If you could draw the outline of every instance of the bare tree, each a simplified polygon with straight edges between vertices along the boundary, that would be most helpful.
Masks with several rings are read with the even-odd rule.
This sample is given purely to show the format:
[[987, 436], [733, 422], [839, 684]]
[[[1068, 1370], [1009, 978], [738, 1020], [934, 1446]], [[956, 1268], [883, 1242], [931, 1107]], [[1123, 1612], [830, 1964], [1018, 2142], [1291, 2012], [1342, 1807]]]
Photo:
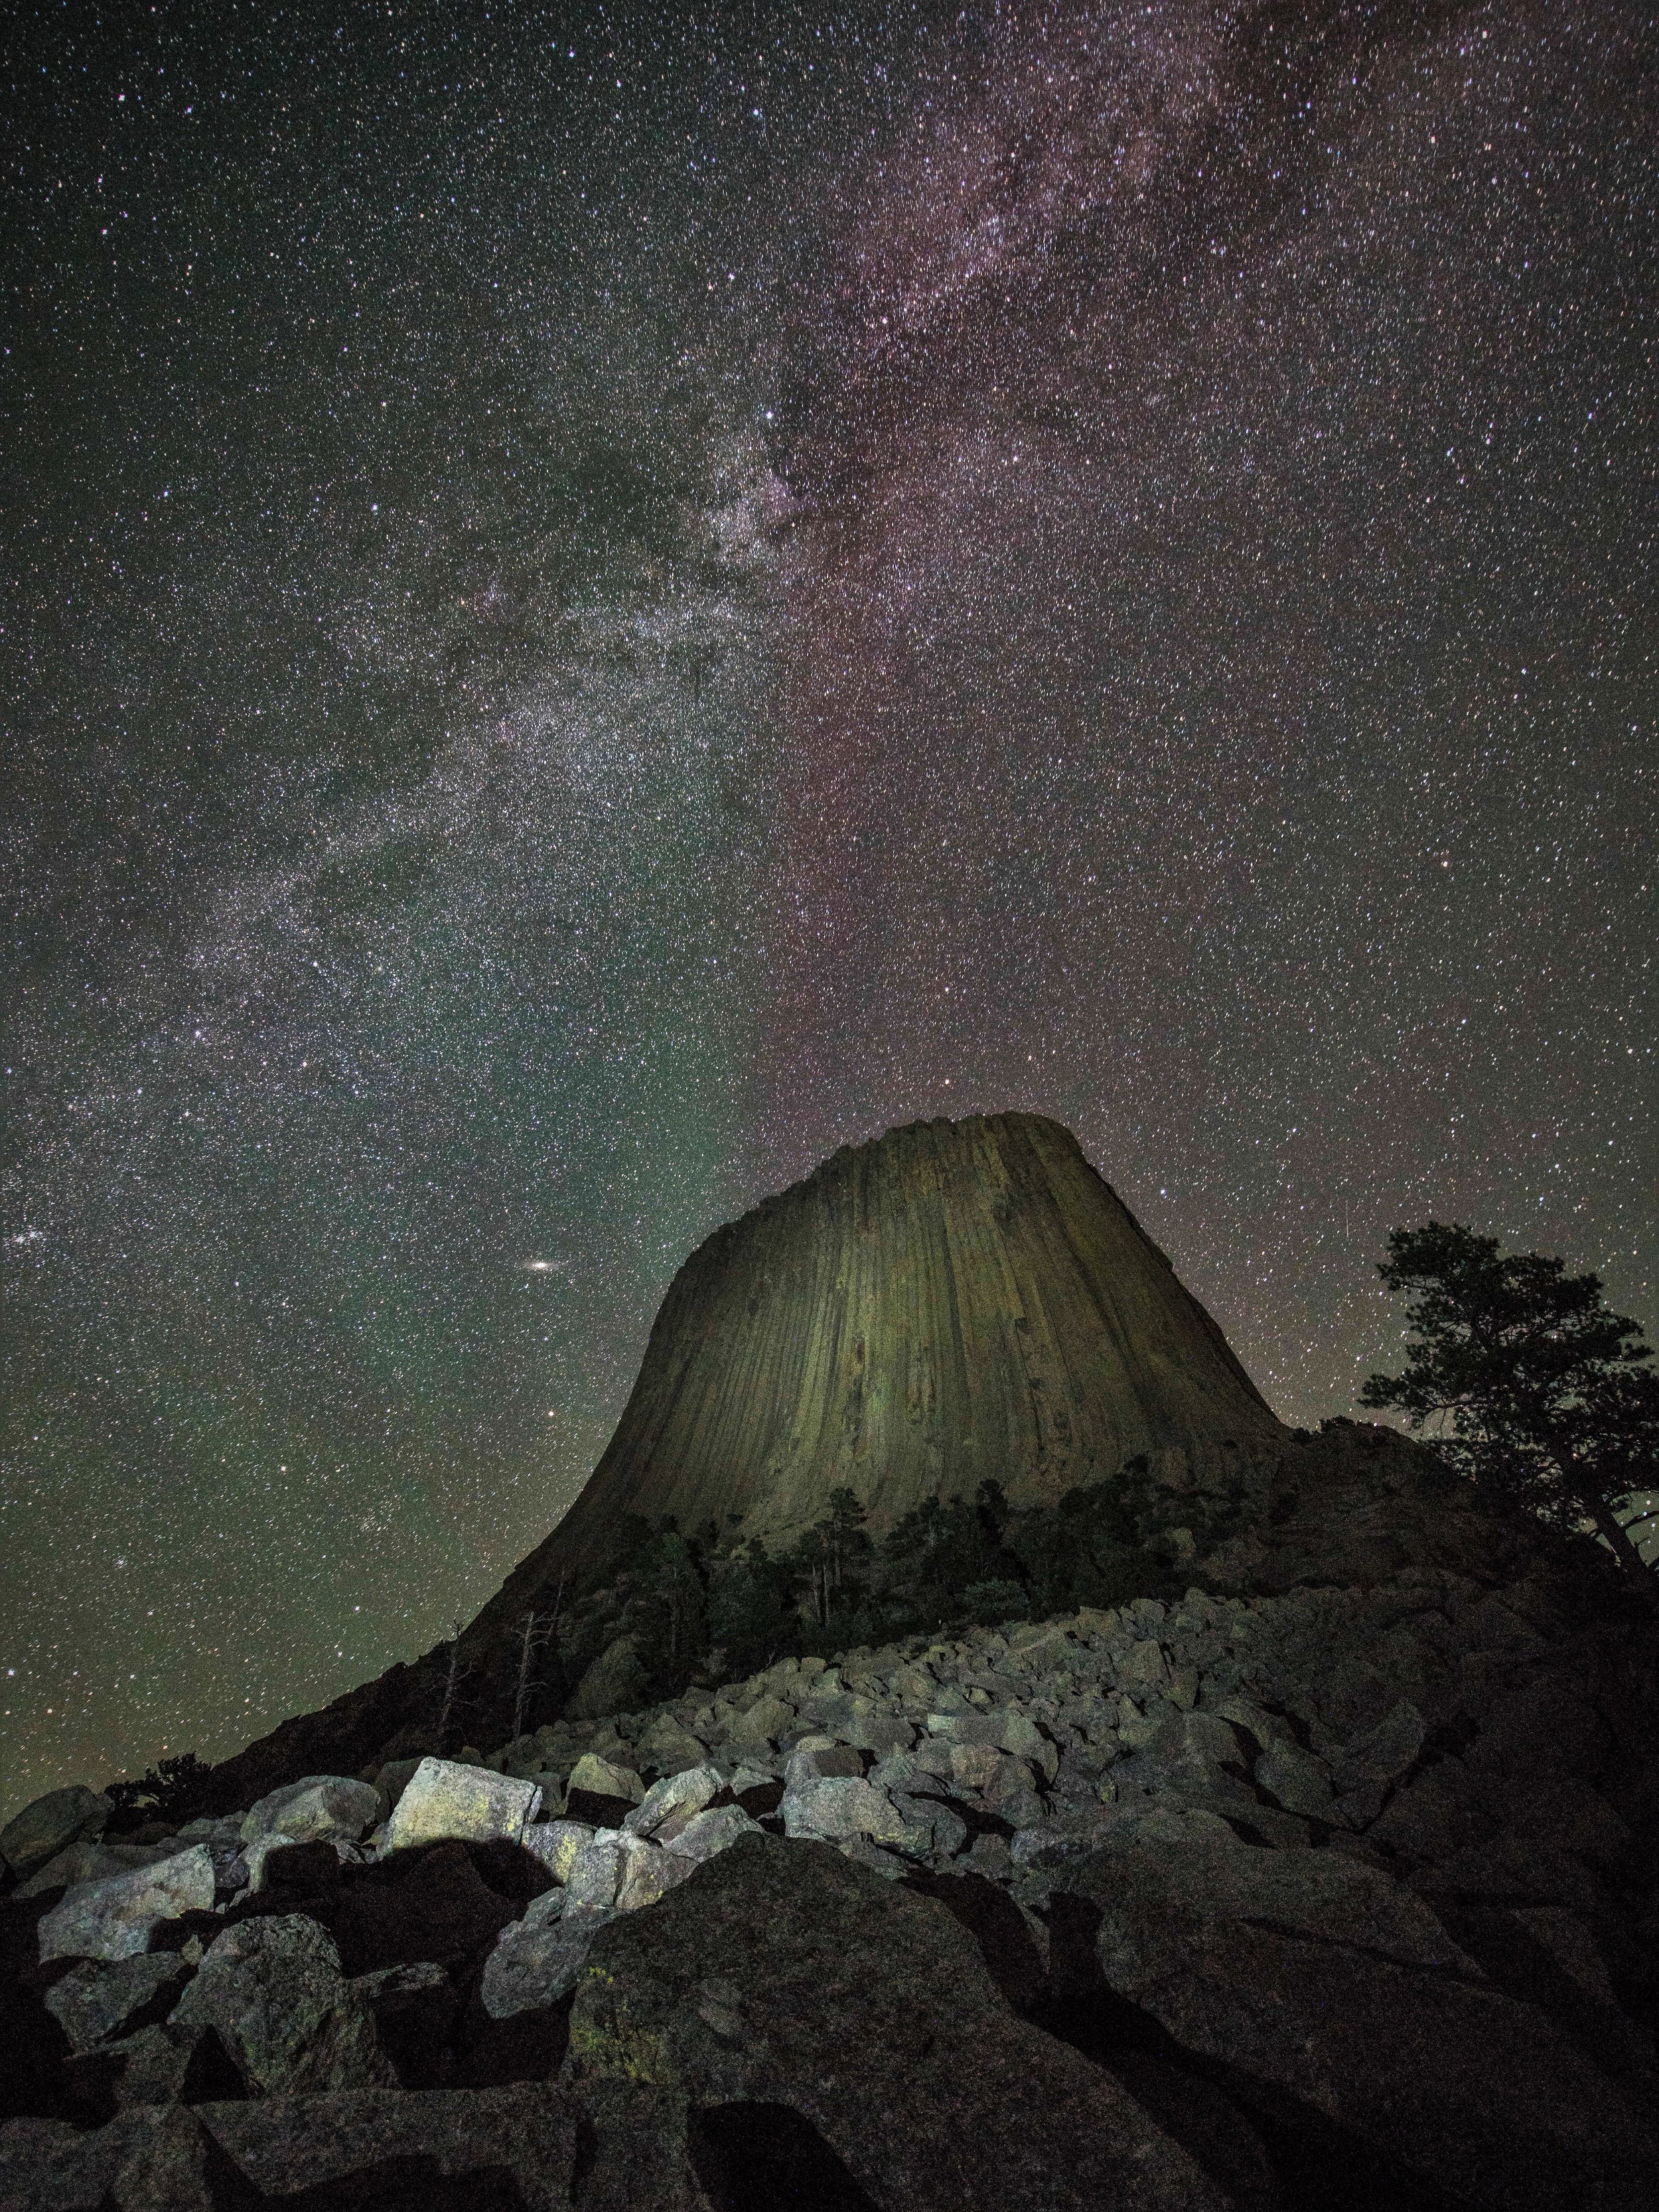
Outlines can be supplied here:
[[535, 1672], [536, 1662], [556, 1631], [558, 1601], [556, 1597], [554, 1612], [547, 1616], [538, 1615], [533, 1609], [526, 1615], [523, 1626], [514, 1700], [512, 1734], [515, 1741], [524, 1734], [526, 1717], [533, 1693], [543, 1686], [541, 1675]]
[[443, 1753], [453, 1719], [461, 1685], [472, 1673], [471, 1666], [462, 1659], [461, 1643], [464, 1624], [458, 1617], [453, 1623], [453, 1634], [449, 1647], [443, 1692], [435, 1729], [434, 1752], [440, 1755]]

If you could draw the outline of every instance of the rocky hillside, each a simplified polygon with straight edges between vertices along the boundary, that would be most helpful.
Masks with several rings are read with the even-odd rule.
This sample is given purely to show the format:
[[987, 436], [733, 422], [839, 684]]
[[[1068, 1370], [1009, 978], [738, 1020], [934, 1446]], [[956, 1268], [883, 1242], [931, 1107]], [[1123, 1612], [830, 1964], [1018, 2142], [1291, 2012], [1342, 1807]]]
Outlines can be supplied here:
[[[1012, 1116], [903, 1131], [835, 1161], [694, 1255], [668, 1298], [619, 1433], [577, 1509], [445, 1657], [398, 1669], [158, 1799], [152, 1820], [78, 1785], [43, 1798], [0, 1835], [0, 2212], [678, 2208], [696, 2212], [1636, 2212], [1659, 2201], [1659, 1631], [1650, 1597], [1592, 1543], [1499, 1517], [1406, 1438], [1341, 1421], [1311, 1437], [1274, 1422], [1209, 1322], [1060, 1129]], [[550, 1664], [537, 1711], [524, 1666], [541, 1622]], [[747, 1639], [759, 1670], [716, 1663]]]
[[21, 2212], [244, 2206], [833, 2208], [1310, 2212], [1630, 2210], [1653, 2203], [1659, 1973], [1659, 1686], [1652, 1616], [1589, 1548], [1566, 1547], [1495, 1587], [1446, 1567], [1251, 1598], [1208, 1592], [781, 1665], [662, 1706], [545, 1725], [478, 1762], [410, 1759], [366, 1778], [313, 1776], [237, 1812], [107, 1844], [94, 1792], [56, 1792], [0, 1834], [15, 1887], [3, 1911], [5, 2085], [0, 2203]]
[[[442, 1649], [286, 1723], [222, 1766], [211, 1809], [233, 1807], [312, 1771], [353, 1771], [413, 1751], [497, 1741], [514, 1724], [526, 1621], [560, 1624], [539, 1678], [538, 1720], [552, 1717], [641, 1611], [625, 1548], [630, 1534], [668, 1524], [705, 1544], [701, 1574], [757, 1544], [778, 1553], [809, 1532], [839, 1489], [856, 1496], [867, 1534], [878, 1538], [933, 1501], [969, 1501], [992, 1482], [1014, 1513], [1047, 1511], [1088, 1485], [1113, 1486], [1138, 1469], [1164, 1501], [1158, 1520], [1219, 1587], [1267, 1590], [1304, 1577], [1368, 1583], [1410, 1565], [1501, 1574], [1512, 1542], [1449, 1487], [1432, 1461], [1384, 1431], [1293, 1432], [1273, 1418], [1207, 1315], [1060, 1126], [1032, 1115], [920, 1123], [834, 1156], [809, 1177], [714, 1235], [688, 1260], [668, 1291], [617, 1433], [575, 1505], [459, 1638], [465, 1711], [439, 1745], [450, 1656]], [[1105, 1596], [1146, 1592], [1159, 1561], [1145, 1557]], [[1030, 1576], [1025, 1601], [1052, 1609]], [[775, 1622], [763, 1644], [788, 1648]]]

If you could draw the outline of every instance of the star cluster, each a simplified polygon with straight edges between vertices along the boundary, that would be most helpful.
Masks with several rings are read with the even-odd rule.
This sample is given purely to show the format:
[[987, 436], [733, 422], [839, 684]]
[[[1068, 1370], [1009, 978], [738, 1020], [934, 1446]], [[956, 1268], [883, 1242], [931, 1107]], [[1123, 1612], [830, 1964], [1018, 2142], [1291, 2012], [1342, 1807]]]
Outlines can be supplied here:
[[1601, 1268], [1623, 1309], [1653, 1313], [1654, 276], [1653, 58], [1638, 15], [1618, 5], [1004, 5], [967, 9], [338, 7], [122, 16], [43, 6], [10, 43], [5, 429], [7, 1388], [0, 1512], [0, 1798], [235, 1743], [428, 1644], [483, 1599], [575, 1493], [622, 1404], [662, 1287], [702, 1235], [832, 1148], [916, 1116], [1031, 1107], [1065, 1119], [1214, 1313], [1285, 1419], [1343, 1412], [1395, 1334], [1371, 1271], [1389, 1226], [1438, 1214]]

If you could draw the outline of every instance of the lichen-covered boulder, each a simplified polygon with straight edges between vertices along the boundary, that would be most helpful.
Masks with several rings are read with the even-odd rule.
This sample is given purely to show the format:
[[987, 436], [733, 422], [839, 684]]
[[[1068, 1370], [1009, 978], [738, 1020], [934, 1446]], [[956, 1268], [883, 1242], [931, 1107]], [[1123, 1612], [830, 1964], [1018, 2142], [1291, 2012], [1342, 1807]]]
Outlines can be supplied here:
[[396, 2076], [381, 2048], [372, 2009], [341, 1972], [338, 1949], [325, 1929], [302, 1914], [252, 1918], [223, 1930], [204, 1955], [198, 1972], [170, 2017], [173, 2025], [212, 2028], [253, 2094], [285, 2094], [392, 2086]]
[[1065, 1887], [1099, 1910], [1097, 1954], [1109, 1988], [1157, 2020], [1175, 2042], [1201, 2061], [1224, 2063], [1239, 2095], [1255, 2085], [1265, 2112], [1294, 2099], [1455, 2203], [1499, 2212], [1557, 2212], [1567, 2204], [1628, 2212], [1650, 2205], [1659, 2148], [1634, 2106], [1531, 2005], [1499, 1993], [1425, 1905], [1378, 1869], [1334, 1850], [1273, 1851], [1200, 1832], [1154, 1837], [1145, 1822], [1064, 1871]]
[[635, 1803], [642, 1802], [647, 1791], [638, 1771], [612, 1761], [593, 1752], [587, 1752], [578, 1759], [568, 1778], [568, 1791], [622, 1799]]
[[833, 1840], [859, 1838], [918, 1852], [928, 1847], [928, 1834], [907, 1820], [887, 1793], [859, 1777], [803, 1778], [786, 1789], [781, 1808], [787, 1837]]
[[630, 1832], [662, 1842], [670, 1840], [720, 1791], [722, 1777], [714, 1767], [705, 1764], [677, 1771], [654, 1784], [622, 1825]]
[[568, 2069], [579, 2095], [611, 2082], [683, 2094], [698, 2108], [757, 2104], [784, 2106], [823, 2142], [875, 2204], [935, 2212], [1219, 2212], [1225, 2201], [1191, 2156], [1163, 2131], [1109, 2072], [1015, 2016], [996, 1988], [973, 1939], [942, 1905], [872, 1877], [829, 1845], [792, 1843], [759, 1833], [738, 1838], [648, 1914], [621, 1917], [599, 1932], [576, 1986]]
[[82, 1838], [94, 1838], [101, 1833], [112, 1809], [110, 1799], [81, 1784], [70, 1784], [46, 1794], [24, 1808], [0, 1831], [0, 1856], [21, 1879], [27, 1879], [69, 1845]]
[[63, 2029], [72, 2051], [78, 2053], [131, 2032], [149, 2015], [157, 2021], [163, 2019], [194, 1969], [176, 1953], [163, 1952], [118, 1958], [83, 1960], [52, 1984], [45, 1993], [45, 2004]]
[[586, 1961], [594, 1936], [616, 1917], [614, 1907], [572, 1904], [562, 1891], [555, 1890], [533, 1901], [521, 1919], [502, 1930], [485, 1964], [481, 1987], [482, 2003], [492, 2018], [500, 2019], [556, 2002], [568, 1994]]
[[386, 1826], [386, 1848], [395, 1850], [438, 1840], [489, 1841], [499, 1838], [522, 1844], [526, 1831], [539, 1807], [541, 1794], [538, 1784], [456, 1762], [424, 1757], [403, 1790]]
[[292, 1842], [339, 1837], [355, 1840], [385, 1815], [386, 1802], [377, 1787], [354, 1778], [318, 1774], [268, 1793], [245, 1814], [240, 1824], [240, 1838], [245, 1845], [262, 1837], [278, 1835]]
[[39, 1924], [38, 1937], [41, 1961], [61, 1956], [118, 1959], [148, 1951], [156, 1923], [192, 1911], [210, 1910], [215, 1901], [215, 1874], [209, 1848], [198, 1843], [152, 1865], [72, 1887]]

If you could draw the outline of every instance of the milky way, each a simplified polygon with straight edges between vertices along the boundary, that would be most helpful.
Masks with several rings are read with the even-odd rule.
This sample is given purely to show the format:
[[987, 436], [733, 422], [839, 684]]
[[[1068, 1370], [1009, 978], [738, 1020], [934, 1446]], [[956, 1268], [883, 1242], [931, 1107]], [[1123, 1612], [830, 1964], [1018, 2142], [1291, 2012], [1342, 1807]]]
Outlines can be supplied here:
[[1389, 1226], [1439, 1214], [1601, 1267], [1622, 1307], [1654, 1317], [1653, 1116], [1654, 55], [1641, 11], [1609, 6], [1152, 6], [845, 11], [331, 9], [109, 24], [44, 9], [13, 44], [6, 346], [8, 871], [4, 1764], [0, 1797], [237, 1741], [427, 1645], [482, 1601], [574, 1494], [622, 1403], [661, 1288], [707, 1231], [836, 1146], [916, 1116], [1032, 1106], [1070, 1122], [1291, 1420], [1345, 1411], [1395, 1329], [1370, 1273]]

